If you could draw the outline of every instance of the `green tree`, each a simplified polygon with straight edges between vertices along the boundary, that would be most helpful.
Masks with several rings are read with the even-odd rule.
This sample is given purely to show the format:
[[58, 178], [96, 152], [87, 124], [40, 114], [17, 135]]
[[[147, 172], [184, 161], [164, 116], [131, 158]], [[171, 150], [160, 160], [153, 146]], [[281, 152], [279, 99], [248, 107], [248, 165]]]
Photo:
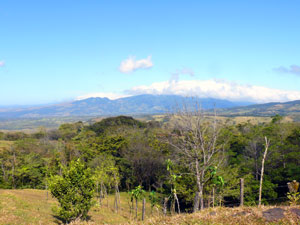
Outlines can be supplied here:
[[138, 205], [138, 200], [142, 198], [145, 194], [145, 191], [144, 191], [142, 186], [140, 185], [137, 186], [137, 187], [130, 192], [131, 198], [131, 202], [133, 203], [134, 198], [136, 202], [136, 217], [137, 219]]
[[85, 167], [85, 165], [78, 159], [70, 163], [69, 167], [62, 167], [62, 176], [52, 176], [50, 179], [50, 183], [49, 187], [52, 195], [56, 198], [60, 204], [60, 206], [58, 209], [58, 215], [63, 221], [68, 222], [78, 219], [87, 219], [87, 214], [92, 205], [92, 200], [95, 186], [95, 182], [93, 178], [90, 169]]

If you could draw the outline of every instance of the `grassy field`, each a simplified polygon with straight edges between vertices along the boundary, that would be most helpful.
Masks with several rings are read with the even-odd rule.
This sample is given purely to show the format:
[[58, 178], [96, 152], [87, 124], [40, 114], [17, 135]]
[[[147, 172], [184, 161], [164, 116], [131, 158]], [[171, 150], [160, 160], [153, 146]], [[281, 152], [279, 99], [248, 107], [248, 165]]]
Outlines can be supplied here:
[[[228, 208], [220, 207], [204, 209], [202, 212], [190, 214], [183, 214], [165, 217], [157, 217], [149, 218], [146, 224], [161, 224], [184, 225], [262, 225], [266, 224], [273, 225], [293, 225], [300, 224], [300, 217], [298, 217], [290, 211], [291, 208], [287, 206], [279, 207], [287, 211], [284, 214], [284, 218], [280, 220], [271, 221], [267, 221], [263, 216], [263, 212], [269, 209], [274, 207], [263, 206], [259, 208], [257, 207], [244, 207]], [[300, 209], [298, 206], [297, 209]]]
[[[50, 193], [47, 201], [47, 192], [43, 190], [38, 190], [26, 189], [24, 190], [0, 190], [0, 225], [9, 224], [19, 224], [17, 225], [26, 224], [60, 224], [61, 222], [56, 218], [54, 216], [51, 208], [57, 206], [57, 203], [55, 199], [51, 198]], [[91, 209], [89, 215], [92, 218], [85, 224], [118, 224], [133, 223], [137, 222], [134, 217], [135, 213], [130, 214], [129, 197], [127, 193], [121, 193], [121, 206], [117, 213], [114, 211], [114, 196], [110, 196], [102, 202], [102, 206], [96, 205]], [[146, 206], [146, 217], [150, 217], [150, 207], [148, 203]], [[142, 214], [139, 211], [138, 218], [140, 219]], [[138, 207], [141, 212], [141, 203], [141, 201]]]
[[6, 150], [10, 148], [10, 147], [13, 143], [13, 141], [10, 141], [0, 140], [0, 152], [4, 150]]
[[[217, 116], [217, 120], [224, 123], [226, 122], [230, 124], [237, 124], [249, 122], [253, 124], [266, 123], [271, 121], [271, 117], [264, 117], [246, 116], [227, 117], [225, 116]], [[154, 115], [153, 117], [152, 115], [152, 120], [160, 122], [164, 122], [166, 120], [167, 116], [168, 115]], [[291, 122], [292, 120], [292, 119], [288, 117], [284, 117], [284, 122]], [[208, 120], [213, 119], [213, 116], [208, 116], [207, 118]]]
[[[300, 218], [290, 212], [290, 207], [280, 207], [286, 210], [284, 220], [273, 222], [266, 222], [262, 216], [262, 212], [273, 207], [268, 207], [264, 206], [260, 208], [254, 207], [220, 208], [222, 207], [205, 209], [204, 211], [192, 214], [184, 214], [169, 216], [158, 215], [156, 210], [151, 217], [149, 203], [146, 207], [146, 221], [140, 221], [141, 215], [140, 211], [137, 220], [134, 219], [134, 213], [130, 214], [129, 197], [127, 193], [121, 193], [121, 209], [117, 212], [114, 211], [114, 196], [110, 196], [102, 202], [102, 206], [96, 205], [90, 211], [90, 220], [86, 222], [76, 222], [72, 224], [179, 224], [200, 224], [208, 224], [212, 225], [219, 224], [254, 224], [258, 225], [267, 224], [288, 224], [292, 225], [296, 224], [300, 224]], [[57, 205], [57, 201], [49, 196], [47, 201], [47, 191], [39, 190], [25, 189], [27, 190], [0, 190], [0, 225], [25, 224], [62, 224], [53, 214], [51, 208]], [[300, 209], [300, 206], [292, 208]], [[141, 210], [141, 205], [139, 205], [139, 211]]]

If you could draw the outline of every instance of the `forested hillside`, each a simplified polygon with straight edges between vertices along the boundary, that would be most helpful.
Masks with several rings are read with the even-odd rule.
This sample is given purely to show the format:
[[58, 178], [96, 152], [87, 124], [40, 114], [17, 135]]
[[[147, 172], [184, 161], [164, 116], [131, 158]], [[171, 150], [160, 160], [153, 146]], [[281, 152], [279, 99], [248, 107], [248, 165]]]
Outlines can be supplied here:
[[287, 183], [293, 180], [300, 180], [300, 125], [296, 123], [283, 123], [281, 116], [274, 116], [271, 122], [266, 123], [252, 124], [248, 122], [234, 125], [225, 123], [214, 118], [207, 119], [200, 113], [183, 113], [175, 114], [163, 127], [159, 122], [142, 122], [129, 117], [121, 116], [104, 119], [91, 125], [85, 125], [81, 122], [63, 124], [56, 130], [47, 131], [43, 129], [31, 134], [20, 132], [0, 132], [0, 187], [6, 189], [21, 189], [25, 188], [46, 189], [49, 185], [49, 177], [62, 174], [62, 168], [68, 166], [72, 161], [80, 159], [86, 168], [90, 168], [95, 181], [95, 196], [102, 199], [106, 194], [134, 190], [140, 185], [143, 190], [155, 193], [156, 199], [153, 204], [162, 207], [165, 200], [169, 211], [190, 212], [205, 208], [219, 205], [232, 207], [240, 205], [240, 178], [244, 178], [245, 188], [245, 205], [258, 205], [258, 192], [262, 159], [265, 148], [265, 137], [269, 140], [269, 148], [264, 167], [265, 172], [262, 189], [262, 204], [288, 204], [287, 194], [288, 190]]

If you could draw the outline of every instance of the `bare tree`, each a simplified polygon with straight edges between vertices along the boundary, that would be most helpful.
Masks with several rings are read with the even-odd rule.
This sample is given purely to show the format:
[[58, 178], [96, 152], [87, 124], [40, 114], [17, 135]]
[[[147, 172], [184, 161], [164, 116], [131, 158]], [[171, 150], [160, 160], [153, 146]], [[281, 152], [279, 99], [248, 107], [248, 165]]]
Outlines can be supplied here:
[[206, 174], [210, 166], [214, 165], [217, 166], [221, 163], [224, 157], [224, 143], [220, 143], [220, 126], [218, 126], [216, 113], [211, 117], [205, 117], [198, 103], [196, 103], [193, 109], [185, 107], [183, 110], [179, 110], [173, 115], [170, 123], [173, 127], [173, 131], [168, 140], [171, 146], [173, 146], [177, 152], [177, 155], [186, 162], [196, 179], [197, 189], [194, 205], [194, 211], [199, 210], [199, 203], [201, 211], [204, 207], [203, 192], [205, 183], [209, 180]]
[[269, 141], [265, 135], [265, 150], [262, 161], [261, 175], [260, 180], [259, 196], [259, 206], [261, 206], [261, 202], [262, 190], [263, 177], [264, 173], [264, 165], [268, 149], [270, 144], [270, 139]]

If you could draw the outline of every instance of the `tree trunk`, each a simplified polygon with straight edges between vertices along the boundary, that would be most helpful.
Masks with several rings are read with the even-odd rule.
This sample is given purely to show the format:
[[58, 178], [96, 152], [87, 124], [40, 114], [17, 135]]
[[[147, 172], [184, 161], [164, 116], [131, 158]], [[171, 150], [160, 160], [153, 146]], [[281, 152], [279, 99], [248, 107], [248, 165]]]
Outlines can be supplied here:
[[175, 199], [173, 199], [172, 203], [171, 201], [172, 205], [171, 203], [171, 210], [170, 208], [171, 214], [172, 215], [176, 214], [175, 213]]
[[241, 178], [240, 181], [240, 206], [243, 206], [244, 204], [244, 178]]
[[214, 209], [215, 201], [215, 189], [213, 186], [212, 195], [212, 206]]
[[137, 220], [138, 212], [138, 199], [136, 197], [136, 218]]
[[118, 197], [116, 192], [115, 195], [115, 212], [118, 213]]
[[201, 183], [201, 188], [199, 193], [200, 203], [200, 210], [203, 210], [204, 209], [204, 205], [203, 190], [203, 186]]
[[[178, 198], [176, 193], [174, 193], [174, 198], [177, 204], [177, 208], [179, 215], [181, 213], [180, 210], [180, 206]], [[174, 206], [174, 208], [175, 208], [175, 207]]]
[[167, 212], [167, 206], [168, 198], [164, 198], [163, 212], [164, 216], [166, 216]]
[[16, 189], [15, 175], [15, 171], [16, 157], [14, 149], [13, 150], [13, 157], [12, 170], [12, 174], [13, 188]]
[[199, 192], [196, 192], [194, 200], [194, 203], [193, 212], [197, 212], [199, 209]]
[[261, 202], [262, 188], [263, 179], [264, 169], [264, 165], [268, 149], [270, 141], [266, 138], [268, 137], [265, 137], [265, 150], [262, 161], [261, 175], [260, 180], [259, 196], [259, 206], [261, 206]]
[[145, 217], [146, 204], [146, 200], [147, 199], [143, 198], [143, 202], [142, 211], [142, 221], [144, 221]]
[[100, 196], [99, 201], [100, 207], [102, 204], [102, 198], [104, 198], [103, 195], [103, 185], [101, 182], [100, 187]]
[[[198, 197], [200, 201], [200, 210], [203, 210], [204, 209], [203, 194], [203, 185], [201, 181], [204, 174], [203, 175], [203, 170], [202, 173], [200, 173], [199, 168], [199, 163], [197, 158], [195, 161], [196, 176], [198, 191]], [[195, 204], [194, 205], [194, 212], [198, 210], [199, 210], [199, 204]], [[196, 203], [196, 197], [195, 199], [195, 203]]]
[[1, 166], [3, 174], [3, 178], [6, 183], [7, 181], [7, 177], [6, 173], [3, 162], [2, 161]]
[[98, 190], [96, 192], [97, 194], [99, 205], [100, 207], [101, 205], [101, 198], [99, 188], [99, 183], [97, 180], [96, 188], [97, 187], [96, 189]]

